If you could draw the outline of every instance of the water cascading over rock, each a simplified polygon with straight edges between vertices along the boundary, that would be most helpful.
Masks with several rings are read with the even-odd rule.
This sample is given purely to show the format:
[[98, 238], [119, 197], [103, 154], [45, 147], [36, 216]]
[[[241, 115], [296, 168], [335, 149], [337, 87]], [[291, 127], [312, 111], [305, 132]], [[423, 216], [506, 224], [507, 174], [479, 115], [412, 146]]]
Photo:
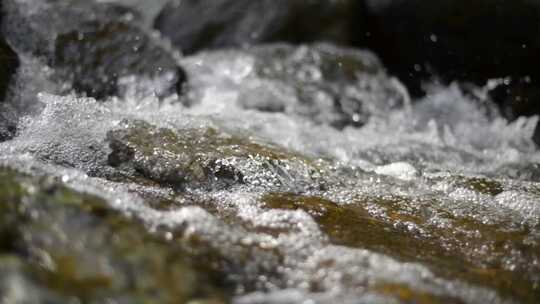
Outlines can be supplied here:
[[[358, 127], [363, 125], [373, 116], [385, 115], [388, 111], [408, 107], [410, 102], [407, 90], [398, 80], [388, 75], [377, 57], [372, 52], [319, 43], [318, 44], [294, 46], [289, 44], [269, 44], [240, 49], [231, 49], [202, 52], [196, 55], [186, 57], [182, 62], [190, 79], [188, 95], [197, 100], [203, 100], [202, 105], [190, 101], [193, 106], [204, 106], [204, 95], [212, 88], [224, 96], [235, 96], [232, 98], [221, 97], [224, 101], [223, 107], [237, 107], [266, 112], [282, 113], [303, 117], [315, 123], [327, 125], [340, 129], [349, 126]], [[217, 104], [216, 100], [208, 101]], [[222, 77], [208, 77], [214, 75]]]
[[6, 22], [8, 39], [17, 50], [28, 56], [36, 57], [55, 70], [53, 77], [57, 82], [67, 82], [68, 88], [98, 99], [122, 94], [122, 79], [131, 76], [136, 76], [150, 80], [161, 79], [157, 82], [151, 82], [149, 90], [159, 96], [166, 96], [174, 93], [181, 94], [185, 75], [178, 63], [173, 50], [169, 48], [151, 33], [140, 25], [139, 14], [129, 8], [114, 4], [100, 3], [92, 1], [73, 1], [69, 2], [5, 0], [7, 18]]

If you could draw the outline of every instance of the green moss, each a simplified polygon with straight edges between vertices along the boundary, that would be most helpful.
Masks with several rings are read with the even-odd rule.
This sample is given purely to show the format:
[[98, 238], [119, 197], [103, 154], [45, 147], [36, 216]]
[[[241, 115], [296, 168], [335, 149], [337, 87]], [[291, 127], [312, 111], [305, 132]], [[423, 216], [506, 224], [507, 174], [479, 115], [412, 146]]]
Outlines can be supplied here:
[[385, 295], [391, 296], [397, 299], [402, 303], [427, 304], [458, 304], [463, 303], [460, 299], [445, 297], [441, 297], [431, 294], [425, 292], [417, 291], [408, 286], [404, 285], [389, 283], [384, 284], [379, 284], [369, 289]]
[[494, 196], [503, 192], [504, 190], [501, 184], [494, 180], [486, 178], [482, 178], [478, 177], [474, 178], [458, 176], [454, 178], [455, 180], [455, 186], [471, 190], [483, 194]]
[[222, 133], [210, 128], [176, 130], [164, 128], [160, 128], [142, 121], [123, 121], [119, 129], [109, 132], [107, 137], [113, 151], [109, 157], [109, 163], [114, 166], [128, 169], [132, 168], [139, 174], [146, 178], [160, 183], [177, 187], [188, 185], [202, 187], [206, 186], [221, 187], [236, 184], [248, 183], [253, 184], [278, 185], [282, 183], [282, 179], [300, 175], [305, 178], [318, 174], [317, 165], [309, 159], [269, 144], [262, 144], [251, 140]]
[[27, 265], [17, 270], [40, 288], [62, 297], [76, 297], [84, 303], [100, 302], [106, 299], [128, 299], [134, 303], [182, 303], [198, 299], [214, 299], [220, 303], [225, 302], [230, 294], [230, 285], [224, 280], [224, 276], [209, 260], [219, 259], [218, 255], [199, 255], [179, 242], [168, 242], [157, 235], [148, 233], [145, 227], [135, 219], [128, 219], [109, 207], [106, 201], [94, 196], [74, 191], [49, 178], [36, 178], [5, 168], [0, 168], [0, 237], [3, 253], [19, 257]]
[[312, 215], [322, 229], [328, 236], [331, 242], [338, 245], [367, 248], [406, 260], [419, 259], [429, 262], [435, 260], [445, 261], [450, 257], [445, 251], [429, 242], [418, 239], [413, 235], [396, 227], [391, 223], [376, 218], [372, 216], [358, 204], [344, 205], [339, 205], [331, 201], [318, 197], [297, 195], [288, 193], [274, 193], [266, 196], [261, 200], [269, 208], [291, 210], [303, 210]]
[[[533, 264], [540, 256], [540, 249], [537, 243], [531, 243], [526, 240], [531, 236], [528, 227], [516, 228], [510, 228], [503, 225], [485, 224], [471, 217], [463, 216], [458, 217], [445, 210], [439, 208], [440, 204], [431, 200], [419, 201], [413, 201], [398, 197], [394, 198], [371, 198], [380, 206], [384, 206], [391, 223], [397, 223], [404, 221], [413, 222], [424, 230], [429, 238], [423, 237], [416, 242], [433, 244], [438, 250], [434, 251], [436, 259], [427, 263], [435, 272], [449, 278], [458, 278], [479, 285], [492, 287], [501, 294], [510, 298], [519, 298], [528, 303], [534, 303], [540, 293], [538, 282], [538, 268]], [[449, 222], [449, 226], [440, 226], [429, 224], [430, 213], [435, 213], [441, 218]], [[512, 271], [507, 267], [510, 260], [513, 265]], [[426, 208], [433, 211], [426, 212]]]
[[[498, 291], [501, 295], [511, 298], [517, 298], [528, 303], [534, 303], [539, 294], [536, 271], [532, 268], [531, 263], [540, 256], [539, 247], [526, 244], [527, 231], [518, 230], [511, 231], [463, 218], [455, 219], [449, 214], [444, 215], [453, 221], [453, 226], [445, 228], [428, 225], [426, 215], [422, 213], [421, 208], [415, 210], [414, 205], [421, 203], [409, 201], [403, 198], [370, 198], [347, 205], [339, 205], [333, 202], [319, 197], [298, 195], [290, 193], [273, 193], [263, 197], [262, 201], [267, 208], [291, 210], [303, 210], [312, 215], [322, 230], [333, 244], [368, 249], [383, 253], [406, 262], [419, 262], [429, 267], [437, 274], [450, 279], [458, 279], [478, 285], [490, 287]], [[385, 217], [371, 216], [364, 208], [369, 202], [385, 208]], [[513, 251], [517, 251], [522, 259], [518, 261], [515, 270], [505, 269], [505, 262]], [[407, 229], [407, 223], [411, 223], [428, 233], [421, 235]], [[479, 248], [487, 248], [484, 252]]]

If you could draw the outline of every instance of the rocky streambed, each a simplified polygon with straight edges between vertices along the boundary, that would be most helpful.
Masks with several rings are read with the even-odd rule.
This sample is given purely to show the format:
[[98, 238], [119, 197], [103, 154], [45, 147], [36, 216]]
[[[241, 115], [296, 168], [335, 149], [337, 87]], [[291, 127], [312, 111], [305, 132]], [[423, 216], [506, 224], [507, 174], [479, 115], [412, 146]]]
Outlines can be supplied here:
[[[385, 1], [385, 5], [361, 1], [155, 1], [103, 1], [3, 0], [2, 84], [0, 127], [0, 303], [500, 303], [537, 303], [540, 299], [540, 152], [533, 140], [538, 120], [534, 113], [534, 74], [519, 66], [501, 66], [500, 72], [520, 81], [498, 78], [505, 75], [490, 74], [491, 56], [470, 77], [457, 64], [452, 72], [428, 51], [417, 78], [404, 77], [411, 51], [403, 40], [404, 61], [394, 62], [386, 45], [367, 41], [357, 33], [389, 33], [396, 30], [390, 25], [380, 28], [381, 20], [392, 17], [402, 1]], [[428, 64], [449, 74], [453, 81], [422, 77]], [[453, 33], [455, 19], [433, 39], [444, 42], [446, 32]], [[527, 97], [524, 107], [516, 107], [511, 98]], [[511, 13], [533, 4], [517, 1]], [[490, 13], [483, 2], [477, 0], [479, 12]], [[327, 20], [322, 27], [312, 20]], [[362, 48], [363, 43], [381, 54]], [[507, 17], [500, 11], [493, 19]], [[403, 8], [401, 16], [413, 13]], [[478, 84], [485, 75], [487, 85]]]

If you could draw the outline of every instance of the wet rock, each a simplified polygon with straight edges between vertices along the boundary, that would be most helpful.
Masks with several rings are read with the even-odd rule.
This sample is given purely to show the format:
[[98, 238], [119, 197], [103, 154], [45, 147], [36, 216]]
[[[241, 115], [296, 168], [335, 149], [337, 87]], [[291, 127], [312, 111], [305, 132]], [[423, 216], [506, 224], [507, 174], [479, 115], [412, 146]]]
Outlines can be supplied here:
[[138, 16], [136, 12], [122, 6], [86, 1], [59, 2], [55, 1], [29, 1], [11, 0], [6, 2], [8, 39], [12, 42], [16, 49], [26, 54], [42, 58], [44, 62], [55, 69], [57, 80], [67, 82], [76, 91], [92, 97], [103, 98], [121, 94], [124, 89], [120, 81], [129, 76], [136, 76], [143, 80], [154, 81], [147, 89], [160, 96], [181, 92], [185, 76], [183, 70], [177, 63], [177, 58], [173, 51], [152, 34], [139, 25]]
[[4, 101], [11, 80], [17, 69], [19, 65], [19, 60], [17, 55], [1, 36], [0, 38], [0, 65], [2, 69], [0, 73], [0, 102]]
[[[2, 301], [8, 303], [59, 303], [68, 302], [67, 298], [50, 292], [43, 288], [41, 288], [34, 283], [30, 275], [27, 275], [30, 271], [28, 266], [19, 257], [2, 253], [0, 256], [0, 292], [2, 295]], [[20, 290], [24, 290], [25, 292], [21, 294]]]
[[514, 120], [521, 116], [531, 116], [540, 114], [540, 107], [538, 104], [538, 100], [540, 100], [540, 86], [534, 84], [529, 76], [522, 79], [514, 79], [508, 78], [496, 80], [494, 87], [489, 93], [491, 98], [498, 102], [502, 114], [509, 119]]
[[[500, 111], [504, 117], [510, 120], [515, 120], [520, 117], [524, 116], [528, 117], [536, 115], [540, 115], [540, 86], [538, 81], [533, 81], [530, 76], [526, 76], [523, 78], [517, 79], [507, 78], [496, 81], [496, 86], [489, 92], [489, 96], [499, 105]], [[540, 147], [540, 124], [537, 125], [532, 138], [535, 143]]]
[[463, 302], [458, 299], [449, 297], [439, 296], [432, 294], [415, 290], [415, 289], [405, 285], [393, 284], [380, 284], [372, 288], [380, 293], [393, 296], [401, 302], [404, 303], [412, 302], [413, 303], [423, 303], [427, 304], [429, 303], [434, 304], [451, 303], [458, 304]]
[[0, 143], [7, 140], [12, 139], [15, 134], [16, 130], [16, 121], [13, 114], [11, 107], [7, 105], [0, 103]]
[[[6, 43], [3, 33], [0, 33], [0, 66], [2, 68], [0, 72], [0, 142], [7, 140], [13, 137], [15, 130], [15, 126], [9, 118], [8, 109], [5, 109], [6, 105], [4, 103], [13, 77], [19, 65], [19, 59], [16, 53], [12, 49], [10, 45]], [[2, 22], [2, 17], [0, 13], [0, 25]], [[1, 2], [0, 3], [0, 10], [2, 9]]]
[[532, 138], [535, 143], [539, 146], [540, 146], [540, 123], [536, 126], [533, 136], [533, 138]]
[[[118, 81], [122, 76], [139, 75], [151, 78], [161, 77], [170, 87], [158, 88], [155, 93], [159, 96], [174, 93], [181, 93], [185, 76], [183, 71], [176, 63], [173, 57], [157, 45], [153, 45], [151, 39], [143, 33], [125, 23], [113, 22], [105, 25], [89, 24], [87, 28], [58, 36], [56, 43], [56, 52], [53, 65], [66, 70], [66, 75], [72, 78], [74, 87], [96, 98], [101, 98], [118, 94], [119, 86]], [[130, 51], [135, 54], [133, 56], [127, 55]], [[93, 71], [88, 69], [94, 67]], [[85, 37], [81, 40], [81, 35]]]
[[[490, 79], [501, 79], [500, 83], [490, 92], [490, 96], [499, 106], [502, 114], [508, 119], [513, 120], [520, 116], [540, 115], [539, 99], [540, 95], [540, 72], [534, 67], [540, 65], [540, 60], [537, 55], [540, 50], [540, 6], [538, 2], [525, 0], [511, 1], [440, 1], [435, 4], [424, 1], [367, 1], [370, 14], [369, 29], [371, 34], [366, 43], [381, 57], [392, 73], [397, 74], [415, 96], [423, 94], [422, 82], [434, 77], [445, 83], [453, 81], [470, 82], [483, 87]], [[535, 135], [534, 140], [540, 145], [539, 135]]]
[[112, 151], [108, 159], [109, 164], [164, 184], [182, 188], [187, 186], [219, 188], [237, 184], [245, 184], [264, 187], [300, 187], [313, 184], [318, 174], [316, 166], [309, 163], [309, 160], [278, 148], [261, 144], [237, 137], [222, 133], [210, 128], [177, 130], [157, 127], [142, 121], [125, 121], [120, 124], [120, 128], [109, 132], [107, 136]]
[[[113, 301], [121, 303], [140, 303], [153, 302], [170, 303], [208, 300], [223, 303], [227, 298], [228, 290], [221, 274], [212, 268], [212, 263], [201, 255], [194, 259], [194, 251], [188, 251], [179, 243], [171, 243], [157, 235], [151, 234], [135, 219], [127, 219], [110, 207], [106, 201], [91, 195], [74, 191], [51, 178], [33, 177], [2, 166], [0, 170], [0, 268], [0, 288], [2, 299], [33, 303], [78, 301], [86, 303], [97, 303], [105, 301]], [[21, 288], [28, 291], [20, 294]]]
[[0, 117], [0, 142], [2, 142], [13, 138], [14, 135], [16, 130], [16, 127], [12, 124]]
[[207, 1], [189, 0], [187, 1], [170, 1], [169, 5], [165, 7], [155, 22], [155, 28], [171, 39], [171, 41], [185, 53], [190, 54], [202, 49], [208, 49], [232, 46], [250, 45], [265, 42], [271, 42], [284, 41], [294, 43], [301, 43], [319, 41], [326, 41], [338, 44], [349, 45], [359, 39], [358, 31], [363, 28], [362, 7], [362, 1], [348, 0], [333, 1], [271, 0], [229, 0]]
[[521, 163], [509, 163], [499, 167], [492, 175], [495, 176], [501, 176], [506, 178], [510, 178], [516, 180], [529, 181], [537, 183], [540, 182], [540, 163], [534, 162], [525, 162]]
[[265, 112], [283, 112], [287, 114], [301, 116], [318, 124], [325, 124], [340, 129], [350, 125], [361, 126], [373, 115], [386, 115], [389, 111], [403, 107], [408, 103], [408, 94], [402, 85], [395, 79], [388, 76], [376, 56], [369, 52], [347, 48], [342, 48], [326, 44], [303, 45], [298, 47], [286, 44], [269, 44], [238, 50], [215, 51], [202, 53], [188, 58], [183, 62], [190, 79], [190, 88], [196, 98], [218, 88], [221, 95], [237, 97], [222, 107], [235, 105], [242, 108], [253, 109]]
[[491, 180], [486, 178], [479, 177], [473, 178], [468, 178], [459, 176], [455, 178], [455, 186], [460, 187], [467, 189], [480, 193], [494, 196], [503, 192], [503, 188], [501, 184], [495, 180]]
[[[301, 195], [290, 193], [269, 193], [261, 199], [266, 208], [286, 210], [302, 210], [311, 215], [333, 244], [363, 248], [381, 252], [404, 261], [425, 263], [430, 269], [444, 277], [457, 278], [479, 285], [494, 288], [507, 297], [521, 299], [526, 302], [535, 300], [538, 289], [537, 283], [540, 277], [536, 274], [537, 270], [528, 268], [539, 258], [540, 251], [537, 236], [526, 227], [520, 228], [513, 228], [483, 223], [471, 217], [456, 215], [446, 208], [440, 208], [440, 202], [409, 199], [397, 196], [367, 197], [342, 204], [337, 203], [322, 197]], [[499, 190], [487, 189], [491, 187], [500, 187], [496, 181], [485, 179], [470, 179], [457, 187], [469, 187], [480, 193]], [[462, 303], [459, 299], [447, 298], [440, 303]], [[415, 293], [419, 291], [413, 289], [408, 291]], [[519, 281], [519, 284], [507, 284]], [[496, 194], [491, 192], [487, 195]]]

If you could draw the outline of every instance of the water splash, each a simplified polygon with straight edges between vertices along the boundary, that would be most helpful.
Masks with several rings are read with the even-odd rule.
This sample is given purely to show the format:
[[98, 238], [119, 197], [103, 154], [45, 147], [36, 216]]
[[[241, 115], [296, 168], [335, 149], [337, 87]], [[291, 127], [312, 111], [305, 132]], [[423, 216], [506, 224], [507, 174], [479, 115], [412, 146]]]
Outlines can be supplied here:
[[[196, 239], [238, 266], [227, 275], [236, 285], [235, 303], [292, 303], [304, 301], [323, 303], [339, 301], [344, 303], [373, 302], [405, 303], [408, 297], [437, 301], [511, 303], [513, 297], [534, 298], [534, 294], [520, 294], [511, 288], [505, 289], [504, 280], [515, 279], [518, 272], [534, 292], [538, 292], [540, 259], [538, 255], [519, 246], [539, 247], [540, 189], [537, 184], [540, 156], [530, 139], [538, 118], [525, 118], [509, 123], [491, 110], [490, 105], [465, 95], [456, 85], [435, 88], [423, 99], [409, 105], [399, 85], [380, 73], [374, 84], [356, 74], [352, 85], [370, 96], [361, 99], [372, 108], [362, 127], [352, 124], [336, 128], [329, 118], [314, 119], [298, 110], [299, 94], [295, 82], [272, 79], [256, 74], [256, 58], [247, 51], [226, 51], [185, 58], [187, 69], [195, 76], [192, 94], [185, 99], [174, 96], [164, 100], [137, 94], [137, 78], [125, 82], [129, 93], [103, 102], [74, 95], [60, 96], [49, 94], [45, 83], [34, 101], [38, 110], [21, 118], [17, 138], [0, 144], [1, 163], [28, 173], [54, 176], [74, 189], [103, 197], [116, 209], [143, 221], [151, 231], [167, 238]], [[182, 136], [186, 130], [211, 128], [242, 139], [242, 143], [256, 144], [310, 159], [320, 171], [317, 179], [322, 186], [314, 188], [283, 186], [265, 187], [249, 182], [225, 188], [188, 189], [183, 192], [150, 176], [145, 180], [110, 178], [118, 175], [118, 169], [111, 167], [108, 158], [112, 151], [106, 135], [112, 130], [127, 128], [122, 122], [139, 120]], [[298, 77], [307, 77], [316, 84], [310, 96], [326, 95], [331, 90], [319, 83], [324, 71], [301, 49], [295, 62], [307, 72]], [[265, 164], [257, 161], [257, 152], [249, 152], [254, 157], [242, 159], [248, 167], [243, 173], [246, 179], [257, 180]], [[305, 169], [313, 163], [292, 161], [274, 168], [289, 175], [288, 183], [293, 185], [301, 179], [288, 173]], [[151, 202], [157, 198], [170, 202], [167, 209], [156, 208]], [[515, 177], [516, 166], [530, 173]], [[222, 166], [229, 166], [228, 159], [219, 158]], [[468, 267], [464, 274], [452, 267]], [[490, 265], [497, 269], [490, 275]]]

